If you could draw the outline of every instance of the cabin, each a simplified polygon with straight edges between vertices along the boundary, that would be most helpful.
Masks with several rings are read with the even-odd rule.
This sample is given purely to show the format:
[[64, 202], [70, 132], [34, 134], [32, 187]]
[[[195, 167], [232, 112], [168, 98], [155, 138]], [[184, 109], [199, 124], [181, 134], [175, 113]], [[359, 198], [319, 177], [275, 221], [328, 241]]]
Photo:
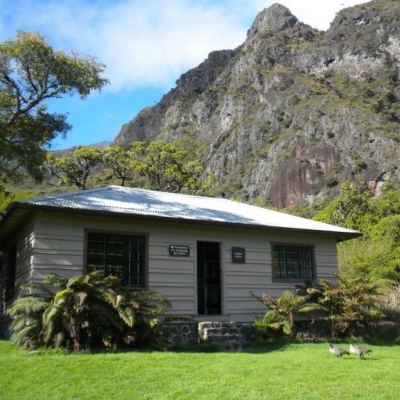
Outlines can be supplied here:
[[47, 273], [56, 273], [67, 278], [98, 269], [120, 277], [122, 284], [133, 289], [148, 289], [162, 292], [171, 304], [169, 315], [180, 317], [191, 317], [198, 322], [210, 320], [244, 322], [254, 320], [254, 315], [264, 310], [253, 295], [264, 293], [276, 296], [300, 283], [321, 278], [333, 280], [337, 271], [336, 243], [360, 236], [359, 232], [221, 198], [213, 198], [115, 186], [17, 201], [8, 208], [0, 222], [0, 238], [1, 266], [0, 272], [1, 310], [15, 297], [20, 284], [41, 282]]

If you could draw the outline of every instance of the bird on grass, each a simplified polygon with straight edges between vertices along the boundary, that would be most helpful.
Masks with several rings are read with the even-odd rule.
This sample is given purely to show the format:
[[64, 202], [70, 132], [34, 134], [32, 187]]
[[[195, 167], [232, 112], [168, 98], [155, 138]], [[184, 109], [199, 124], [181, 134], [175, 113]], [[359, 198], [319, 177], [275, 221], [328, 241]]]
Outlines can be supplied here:
[[351, 344], [350, 343], [349, 349], [349, 353], [357, 355], [361, 358], [359, 359], [363, 359], [365, 355], [372, 352], [372, 350], [362, 346]]
[[347, 355], [351, 354], [347, 351], [341, 348], [334, 346], [331, 342], [329, 345], [329, 352], [333, 355], [334, 355], [339, 358], [340, 357], [342, 357], [343, 355]]

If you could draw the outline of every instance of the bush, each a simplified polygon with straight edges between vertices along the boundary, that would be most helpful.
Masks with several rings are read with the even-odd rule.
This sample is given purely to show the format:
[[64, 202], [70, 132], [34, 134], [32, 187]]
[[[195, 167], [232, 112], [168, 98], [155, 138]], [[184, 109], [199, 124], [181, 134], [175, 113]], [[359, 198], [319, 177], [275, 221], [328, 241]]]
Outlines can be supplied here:
[[[44, 284], [29, 289], [29, 293], [33, 289], [36, 294], [24, 296], [25, 290], [6, 312], [14, 319], [11, 325], [12, 336], [11, 340], [18, 345], [28, 348], [33, 348], [43, 346], [72, 348], [73, 351], [96, 348], [138, 346], [151, 343], [157, 337], [160, 317], [165, 311], [168, 305], [164, 297], [157, 292], [129, 290], [120, 286], [120, 281], [117, 277], [111, 276], [104, 277], [103, 272], [96, 271], [86, 275], [74, 277], [68, 280], [55, 275], [47, 275]], [[49, 285], [58, 289], [54, 294], [48, 289]]]
[[364, 336], [375, 323], [381, 319], [383, 315], [376, 304], [376, 297], [378, 293], [378, 287], [373, 284], [366, 283], [361, 279], [349, 281], [340, 279], [341, 286], [337, 286], [330, 282], [325, 280], [320, 280], [318, 285], [314, 288], [307, 290], [312, 291], [316, 302], [320, 306], [320, 310], [325, 314], [322, 318], [326, 320], [330, 323], [331, 336], [339, 338]]
[[366, 283], [361, 280], [346, 281], [342, 280], [340, 287], [326, 280], [320, 280], [318, 284], [298, 287], [296, 295], [285, 291], [279, 298], [275, 299], [270, 296], [264, 295], [257, 297], [267, 308], [267, 312], [262, 318], [255, 321], [254, 326], [266, 338], [276, 339], [286, 335], [290, 337], [295, 336], [295, 322], [300, 313], [307, 313], [310, 322], [328, 322], [331, 336], [337, 338], [342, 338], [354, 336], [363, 336], [382, 319], [383, 315], [376, 303], [376, 298], [378, 291], [375, 285]]
[[346, 279], [355, 279], [362, 276], [370, 282], [383, 283], [388, 286], [400, 280], [400, 191], [389, 187], [377, 198], [373, 198], [373, 193], [367, 189], [354, 183], [350, 184], [345, 182], [342, 186], [340, 195], [332, 200], [327, 207], [318, 214], [315, 219], [324, 222], [341, 225], [348, 228], [362, 230], [364, 237], [338, 244], [338, 252], [340, 275]]
[[264, 339], [278, 339], [287, 336], [292, 337], [295, 332], [295, 317], [297, 313], [314, 311], [320, 307], [318, 305], [307, 301], [307, 298], [303, 296], [297, 296], [287, 290], [279, 297], [275, 299], [272, 297], [264, 294], [260, 296], [255, 296], [268, 310], [262, 318], [255, 321], [254, 324], [255, 329], [262, 335]]
[[397, 312], [400, 314], [400, 283], [395, 283], [386, 294], [387, 298], [386, 305], [387, 308]]

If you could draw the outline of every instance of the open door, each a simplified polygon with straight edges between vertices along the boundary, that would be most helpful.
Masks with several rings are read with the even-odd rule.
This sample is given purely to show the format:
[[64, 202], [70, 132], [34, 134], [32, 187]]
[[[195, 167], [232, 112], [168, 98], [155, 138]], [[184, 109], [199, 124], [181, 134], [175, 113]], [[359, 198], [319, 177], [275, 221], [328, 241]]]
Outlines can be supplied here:
[[221, 314], [221, 279], [220, 256], [220, 247], [219, 243], [209, 242], [197, 242], [197, 267], [198, 297], [198, 315], [217, 315]]

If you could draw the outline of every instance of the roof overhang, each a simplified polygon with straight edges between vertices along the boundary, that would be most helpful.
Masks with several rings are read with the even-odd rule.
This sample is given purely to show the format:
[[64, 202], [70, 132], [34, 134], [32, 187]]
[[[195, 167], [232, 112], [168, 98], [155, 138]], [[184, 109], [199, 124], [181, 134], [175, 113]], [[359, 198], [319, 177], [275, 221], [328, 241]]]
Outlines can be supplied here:
[[340, 242], [363, 236], [362, 232], [338, 232], [296, 228], [290, 228], [260, 225], [256, 224], [228, 222], [211, 220], [201, 220], [182, 218], [126, 213], [104, 210], [99, 210], [81, 209], [73, 208], [21, 203], [15, 202], [8, 207], [2, 219], [0, 219], [0, 250], [6, 246], [13, 238], [13, 236], [36, 212], [43, 211], [55, 213], [60, 213], [84, 215], [117, 217], [148, 220], [201, 225], [232, 227], [236, 228], [269, 231], [292, 232], [315, 234], [322, 234], [329, 237], [334, 237], [338, 243]]

